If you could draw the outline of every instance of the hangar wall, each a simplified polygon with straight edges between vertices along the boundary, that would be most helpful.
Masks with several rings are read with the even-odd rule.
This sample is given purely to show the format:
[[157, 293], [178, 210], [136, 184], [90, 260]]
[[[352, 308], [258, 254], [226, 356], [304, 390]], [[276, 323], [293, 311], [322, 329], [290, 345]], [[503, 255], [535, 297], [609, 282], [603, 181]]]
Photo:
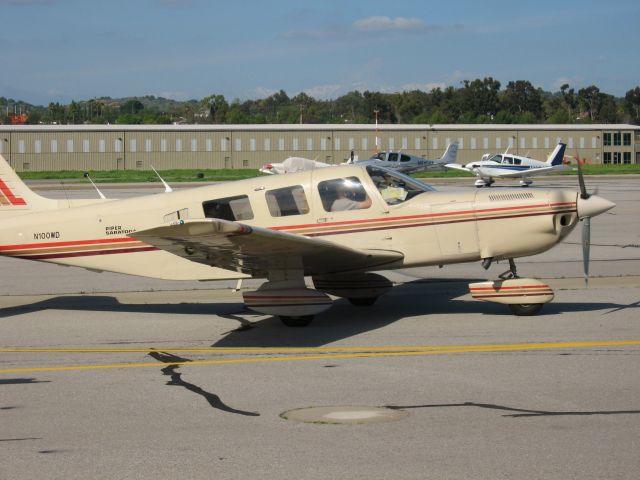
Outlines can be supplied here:
[[559, 140], [567, 143], [567, 155], [573, 157], [577, 154], [588, 162], [595, 164], [609, 163], [613, 164], [640, 163], [640, 127], [629, 125], [381, 125], [295, 125], [80, 125], [0, 126], [0, 152], [17, 171], [102, 170], [119, 170], [126, 169], [149, 170], [152, 164], [158, 170], [187, 169], [258, 168], [266, 163], [279, 162], [290, 156], [301, 156], [329, 163], [339, 163], [348, 159], [352, 150], [360, 158], [368, 158], [376, 149], [376, 141], [380, 150], [394, 150], [434, 159], [440, 157], [450, 141], [457, 140], [460, 144], [457, 160], [462, 163], [478, 159], [485, 153], [506, 151], [544, 160]]

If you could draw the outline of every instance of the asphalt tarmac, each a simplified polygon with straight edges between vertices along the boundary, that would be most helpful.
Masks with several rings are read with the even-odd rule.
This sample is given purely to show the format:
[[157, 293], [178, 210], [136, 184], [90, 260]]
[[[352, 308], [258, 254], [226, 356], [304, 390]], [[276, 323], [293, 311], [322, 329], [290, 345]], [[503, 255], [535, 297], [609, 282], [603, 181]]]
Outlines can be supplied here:
[[[468, 295], [467, 282], [494, 278], [508, 266], [500, 263], [486, 272], [478, 264], [384, 272], [397, 286], [372, 307], [358, 308], [341, 299], [307, 328], [286, 328], [276, 319], [245, 310], [232, 282], [166, 282], [2, 258], [0, 263], [0, 479], [111, 479], [115, 478], [264, 479], [424, 479], [637, 479], [640, 466], [640, 259], [640, 177], [586, 177], [588, 188], [617, 203], [617, 208], [592, 220], [591, 277], [589, 289], [584, 289], [579, 227], [564, 243], [546, 253], [517, 261], [519, 274], [547, 279], [557, 295], [536, 317], [514, 317], [504, 306], [476, 301]], [[122, 197], [162, 190], [133, 186], [106, 189], [107, 196]], [[38, 192], [49, 197], [91, 196], [90, 190], [53, 190], [41, 185]], [[536, 179], [537, 186], [573, 187], [575, 177]], [[440, 188], [472, 189], [470, 177]]]

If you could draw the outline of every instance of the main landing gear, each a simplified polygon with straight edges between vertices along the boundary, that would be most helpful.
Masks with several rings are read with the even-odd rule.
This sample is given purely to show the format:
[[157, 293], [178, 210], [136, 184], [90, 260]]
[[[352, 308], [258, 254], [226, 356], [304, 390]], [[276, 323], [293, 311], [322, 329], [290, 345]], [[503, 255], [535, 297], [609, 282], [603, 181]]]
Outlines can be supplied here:
[[[542, 309], [543, 305], [553, 299], [554, 294], [550, 286], [538, 279], [518, 277], [514, 260], [509, 258], [509, 269], [498, 276], [500, 280], [468, 284], [472, 297], [480, 300], [508, 305], [512, 313], [518, 316], [534, 316]], [[483, 265], [486, 269], [491, 265], [492, 258], [483, 259]]]

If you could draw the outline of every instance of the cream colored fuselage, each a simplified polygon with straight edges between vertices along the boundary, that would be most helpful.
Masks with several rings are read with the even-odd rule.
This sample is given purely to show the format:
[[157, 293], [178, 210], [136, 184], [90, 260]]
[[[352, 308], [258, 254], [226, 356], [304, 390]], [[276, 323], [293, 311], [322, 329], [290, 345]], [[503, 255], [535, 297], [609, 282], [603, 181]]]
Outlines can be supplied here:
[[[577, 223], [577, 192], [564, 190], [500, 189], [448, 192], [426, 192], [397, 205], [387, 205], [363, 167], [341, 166], [285, 175], [271, 176], [127, 199], [102, 201], [83, 206], [36, 212], [2, 219], [0, 223], [0, 254], [92, 269], [166, 279], [207, 280], [242, 278], [243, 274], [197, 263], [155, 248], [135, 239], [135, 232], [168, 224], [187, 217], [192, 220], [204, 218], [203, 202], [242, 194], [248, 196], [253, 213], [253, 219], [238, 222], [322, 239], [357, 249], [390, 250], [402, 253], [404, 259], [390, 267], [399, 268], [467, 262], [487, 258], [501, 259], [532, 255], [547, 250], [564, 238]], [[359, 178], [372, 201], [369, 208], [337, 212], [325, 211], [318, 192], [318, 183], [325, 180], [355, 176]], [[272, 216], [264, 194], [270, 190], [295, 185], [303, 186], [310, 211], [302, 215]]]

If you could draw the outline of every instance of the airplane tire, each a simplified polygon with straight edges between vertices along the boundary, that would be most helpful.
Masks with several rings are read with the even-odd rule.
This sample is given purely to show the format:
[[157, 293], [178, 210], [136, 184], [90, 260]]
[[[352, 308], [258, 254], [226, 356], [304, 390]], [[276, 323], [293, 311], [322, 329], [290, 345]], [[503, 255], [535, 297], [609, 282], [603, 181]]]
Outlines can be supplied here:
[[300, 316], [295, 317], [289, 316], [280, 316], [281, 321], [288, 327], [304, 327], [309, 325], [312, 321], [314, 317], [313, 315], [306, 315]]
[[513, 314], [519, 316], [533, 316], [537, 314], [542, 308], [544, 304], [542, 303], [535, 304], [510, 304], [509, 307]]
[[378, 297], [367, 297], [365, 298], [348, 298], [348, 300], [352, 305], [357, 306], [371, 306], [377, 301]]

